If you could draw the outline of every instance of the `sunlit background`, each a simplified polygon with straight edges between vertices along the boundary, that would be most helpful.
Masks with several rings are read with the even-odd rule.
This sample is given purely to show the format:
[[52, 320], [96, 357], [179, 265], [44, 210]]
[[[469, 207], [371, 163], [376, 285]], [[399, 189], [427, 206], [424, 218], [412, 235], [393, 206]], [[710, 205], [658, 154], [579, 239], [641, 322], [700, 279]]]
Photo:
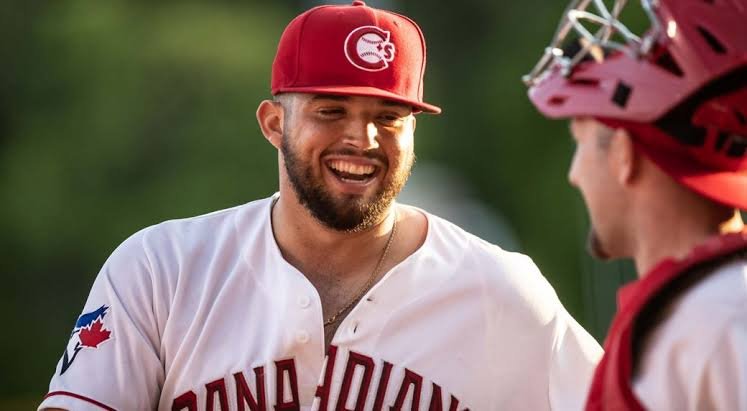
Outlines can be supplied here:
[[[117, 245], [140, 228], [168, 219], [193, 216], [270, 195], [277, 189], [277, 156], [261, 135], [253, 115], [259, 101], [269, 96], [270, 67], [281, 31], [295, 15], [319, 2], [301, 1], [124, 2], [116, 1], [12, 2], [0, 6], [0, 268], [0, 309], [3, 337], [0, 341], [0, 410], [33, 409], [42, 397], [99, 268]], [[520, 78], [534, 65], [554, 30], [565, 1], [494, 2], [479, 0], [452, 2], [372, 0], [369, 5], [393, 9], [416, 19], [427, 36], [428, 54], [425, 99], [444, 108], [442, 116], [419, 116], [416, 142], [417, 166], [401, 200], [432, 211], [505, 248], [529, 254], [551, 282], [569, 311], [599, 340], [604, 337], [614, 306], [615, 287], [633, 275], [628, 263], [599, 264], [587, 258], [583, 250], [588, 223], [579, 195], [567, 184], [566, 173], [572, 150], [566, 123], [543, 120], [530, 105]]]

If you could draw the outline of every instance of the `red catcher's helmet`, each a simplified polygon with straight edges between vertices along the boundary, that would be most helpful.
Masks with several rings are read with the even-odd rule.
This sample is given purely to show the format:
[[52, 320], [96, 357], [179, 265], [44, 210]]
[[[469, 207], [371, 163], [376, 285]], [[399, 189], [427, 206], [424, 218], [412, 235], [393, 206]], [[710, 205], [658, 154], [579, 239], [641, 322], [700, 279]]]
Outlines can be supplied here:
[[[531, 73], [524, 77], [531, 101], [546, 117], [557, 118], [591, 116], [612, 127], [622, 127], [630, 132], [637, 147], [679, 183], [717, 202], [747, 210], [747, 0], [641, 0], [640, 4], [651, 26], [641, 38], [631, 32], [619, 19], [627, 1], [619, 0], [609, 9], [602, 0], [576, 0], [567, 8], [553, 41]], [[575, 45], [575, 50], [562, 49], [568, 44]], [[589, 24], [595, 25], [598, 30], [589, 30]], [[596, 13], [587, 10], [593, 4]]]

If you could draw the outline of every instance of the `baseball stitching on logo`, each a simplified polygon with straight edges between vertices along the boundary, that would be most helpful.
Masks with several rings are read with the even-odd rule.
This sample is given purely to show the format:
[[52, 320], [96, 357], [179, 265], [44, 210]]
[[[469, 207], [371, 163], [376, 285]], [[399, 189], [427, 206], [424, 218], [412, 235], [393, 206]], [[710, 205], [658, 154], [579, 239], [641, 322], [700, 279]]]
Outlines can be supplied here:
[[[359, 41], [362, 41], [371, 44], [377, 44], [381, 42], [379, 41], [374, 41], [366, 38], [365, 35], [359, 38]], [[368, 34], [367, 32], [366, 34]]]
[[395, 53], [395, 46], [390, 40], [390, 32], [386, 31], [375, 26], [363, 26], [357, 28], [350, 32], [345, 41], [344, 48], [345, 56], [352, 65], [362, 70], [374, 72], [383, 70], [389, 67], [389, 63], [393, 60]]

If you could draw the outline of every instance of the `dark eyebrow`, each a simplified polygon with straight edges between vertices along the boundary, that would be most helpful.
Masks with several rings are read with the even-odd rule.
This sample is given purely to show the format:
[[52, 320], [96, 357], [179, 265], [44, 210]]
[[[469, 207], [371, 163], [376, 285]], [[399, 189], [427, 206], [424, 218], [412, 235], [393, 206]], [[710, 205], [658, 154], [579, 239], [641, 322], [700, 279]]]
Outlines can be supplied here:
[[[330, 100], [334, 101], [343, 102], [350, 101], [353, 97], [345, 95], [321, 94], [315, 94], [311, 99], [312, 102], [326, 100]], [[407, 104], [391, 100], [385, 99], [379, 99], [379, 103], [383, 106], [390, 107], [397, 107], [409, 110], [413, 110], [413, 107]]]

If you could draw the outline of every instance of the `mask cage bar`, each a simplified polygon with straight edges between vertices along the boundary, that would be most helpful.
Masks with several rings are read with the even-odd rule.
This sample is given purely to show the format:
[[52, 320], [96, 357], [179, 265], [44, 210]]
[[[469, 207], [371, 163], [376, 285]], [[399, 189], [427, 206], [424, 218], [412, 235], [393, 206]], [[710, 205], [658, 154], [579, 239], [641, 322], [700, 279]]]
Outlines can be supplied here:
[[[596, 60], [602, 62], [604, 50], [621, 51], [638, 58], [648, 53], [661, 32], [661, 25], [654, 11], [658, 4], [658, 0], [641, 0], [641, 6], [649, 20], [651, 24], [651, 28], [643, 38], [637, 36], [619, 20], [619, 16], [627, 4], [627, 0], [616, 0], [610, 11], [602, 0], [572, 0], [566, 9], [555, 33], [552, 41], [530, 73], [522, 77], [523, 82], [529, 87], [536, 85], [548, 71], [555, 67], [559, 67], [561, 74], [566, 77], [572, 73], [574, 67], [590, 54]], [[561, 46], [572, 30], [578, 35], [581, 49], [572, 56], [566, 56]], [[593, 34], [582, 23], [584, 22], [595, 24], [601, 27]], [[610, 40], [615, 33], [619, 34], [624, 42]], [[586, 10], [592, 3], [598, 14]]]

